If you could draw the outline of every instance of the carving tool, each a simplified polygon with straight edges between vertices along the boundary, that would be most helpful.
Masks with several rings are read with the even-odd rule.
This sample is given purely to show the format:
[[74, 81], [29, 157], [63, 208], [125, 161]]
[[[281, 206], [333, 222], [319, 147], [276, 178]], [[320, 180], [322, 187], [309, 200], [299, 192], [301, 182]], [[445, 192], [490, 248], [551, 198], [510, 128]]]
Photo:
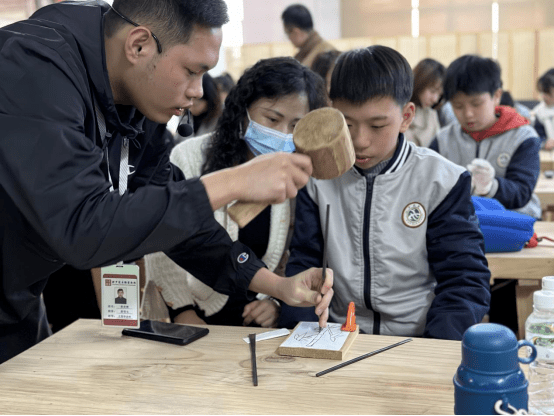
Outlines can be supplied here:
[[374, 351], [355, 358], [327, 369], [316, 374], [316, 377], [318, 377], [351, 364], [372, 356], [401, 345], [406, 343], [412, 341], [412, 338], [409, 338], [402, 341]]
[[[325, 230], [325, 232], [323, 242], [323, 253], [322, 276], [322, 286], [320, 287], [323, 287], [325, 280], [326, 275], [327, 257], [327, 244], [329, 224], [329, 218], [330, 206], [328, 203], [326, 206]], [[319, 325], [319, 329], [320, 333], [323, 328]]]
[[253, 384], [254, 386], [258, 386], [257, 370], [256, 361], [256, 351], [255, 347], [256, 341], [256, 334], [249, 334], [250, 347], [251, 355], [251, 362], [252, 372]]

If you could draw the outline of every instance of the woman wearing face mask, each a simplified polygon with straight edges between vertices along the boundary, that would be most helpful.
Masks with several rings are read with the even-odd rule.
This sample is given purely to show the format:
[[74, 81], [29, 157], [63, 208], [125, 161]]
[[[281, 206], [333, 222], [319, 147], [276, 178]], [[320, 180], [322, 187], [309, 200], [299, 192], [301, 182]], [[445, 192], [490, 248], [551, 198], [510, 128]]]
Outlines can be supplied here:
[[[310, 111], [327, 105], [324, 79], [293, 59], [284, 57], [261, 60], [246, 71], [226, 98], [223, 112], [213, 133], [189, 139], [174, 148], [170, 160], [181, 169], [187, 178], [196, 177], [241, 164], [259, 155], [278, 151], [293, 152], [295, 148], [292, 138], [292, 132], [297, 122]], [[278, 322], [280, 308], [277, 302], [259, 295], [257, 300], [250, 302], [244, 297], [228, 297], [213, 290], [176, 265], [163, 252], [145, 256], [147, 283], [143, 305], [143, 316], [153, 319], [169, 319], [178, 323], [202, 324], [275, 326]], [[227, 215], [227, 206], [214, 212], [214, 216], [226, 229], [233, 240], [237, 239], [249, 246], [265, 263], [269, 269], [283, 275], [288, 254], [287, 249], [292, 226], [291, 200], [280, 204], [270, 206], [242, 229]], [[168, 308], [155, 308], [156, 298], [160, 293]]]
[[440, 129], [440, 125], [437, 111], [434, 108], [442, 98], [443, 82], [446, 71], [445, 67], [439, 62], [432, 59], [428, 58], [419, 62], [413, 70], [414, 80], [414, 87], [411, 100], [416, 106], [416, 110], [414, 119], [407, 130], [404, 134], [406, 139], [422, 147], [428, 147]]

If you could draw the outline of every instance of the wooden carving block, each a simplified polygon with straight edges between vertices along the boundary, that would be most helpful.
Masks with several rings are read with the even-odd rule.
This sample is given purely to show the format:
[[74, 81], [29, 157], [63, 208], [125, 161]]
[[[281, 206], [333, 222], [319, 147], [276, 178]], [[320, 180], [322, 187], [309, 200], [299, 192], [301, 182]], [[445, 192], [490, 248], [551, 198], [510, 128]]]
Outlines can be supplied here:
[[[340, 176], [345, 173], [355, 164], [355, 154], [350, 134], [344, 117], [340, 111], [332, 108], [328, 107], [311, 111], [298, 122], [293, 132], [293, 139], [297, 152], [311, 156], [313, 168], [312, 176], [317, 179], [331, 179]], [[260, 213], [268, 205], [260, 203], [248, 203], [239, 201], [228, 208], [228, 213], [241, 229]]]
[[[282, 355], [322, 359], [343, 360], [359, 332], [359, 325], [354, 332], [346, 332], [340, 330], [340, 324], [333, 324], [329, 323], [327, 328], [325, 328], [319, 333], [317, 328], [319, 327], [318, 322], [300, 322], [293, 331], [281, 345], [277, 348], [276, 353]], [[344, 342], [340, 348], [335, 350], [324, 348], [331, 345], [335, 342]], [[306, 328], [309, 324], [313, 324], [311, 330]], [[323, 346], [319, 347], [320, 343]]]

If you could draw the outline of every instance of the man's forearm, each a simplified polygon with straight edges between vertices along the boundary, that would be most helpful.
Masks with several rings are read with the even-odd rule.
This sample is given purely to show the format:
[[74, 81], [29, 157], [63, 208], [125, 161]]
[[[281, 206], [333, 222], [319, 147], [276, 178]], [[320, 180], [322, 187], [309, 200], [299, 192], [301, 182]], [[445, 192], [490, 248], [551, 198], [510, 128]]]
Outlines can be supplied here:
[[235, 172], [233, 169], [224, 169], [202, 176], [200, 179], [204, 186], [213, 210], [216, 210], [235, 200], [240, 196], [237, 187], [237, 182]]
[[279, 289], [282, 282], [285, 278], [277, 275], [266, 268], [261, 268], [254, 276], [251, 281], [249, 286], [249, 290], [258, 293], [262, 293], [270, 296], [275, 298], [282, 299], [282, 294]]

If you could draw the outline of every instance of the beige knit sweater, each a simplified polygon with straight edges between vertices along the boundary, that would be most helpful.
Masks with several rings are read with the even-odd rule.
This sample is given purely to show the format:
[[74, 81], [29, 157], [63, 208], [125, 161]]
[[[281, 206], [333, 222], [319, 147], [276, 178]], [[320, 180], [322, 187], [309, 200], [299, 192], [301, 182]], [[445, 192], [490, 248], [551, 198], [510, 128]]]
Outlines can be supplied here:
[[[155, 298], [160, 294], [167, 305], [175, 309], [190, 305], [196, 305], [205, 312], [206, 316], [210, 316], [221, 310], [227, 301], [228, 297], [215, 291], [176, 264], [162, 252], [145, 255], [146, 289], [143, 297], [142, 310], [142, 317], [149, 319], [166, 319], [170, 316], [165, 308], [159, 308], [160, 300]], [[283, 268], [286, 263], [288, 241], [291, 230], [291, 202], [287, 201], [281, 204], [272, 205], [271, 212], [269, 241], [267, 250], [262, 259], [269, 269], [273, 271]], [[201, 177], [201, 168], [205, 158], [205, 149], [211, 137], [211, 133], [203, 136], [188, 139], [176, 146], [171, 153], [170, 160], [184, 172], [186, 178]], [[226, 206], [214, 212], [215, 219], [226, 229], [233, 241], [238, 240], [239, 226], [228, 216]]]
[[428, 147], [437, 135], [440, 129], [440, 125], [437, 112], [430, 107], [424, 108], [417, 106], [414, 118], [408, 129], [404, 134], [406, 140], [410, 141], [421, 147]]

